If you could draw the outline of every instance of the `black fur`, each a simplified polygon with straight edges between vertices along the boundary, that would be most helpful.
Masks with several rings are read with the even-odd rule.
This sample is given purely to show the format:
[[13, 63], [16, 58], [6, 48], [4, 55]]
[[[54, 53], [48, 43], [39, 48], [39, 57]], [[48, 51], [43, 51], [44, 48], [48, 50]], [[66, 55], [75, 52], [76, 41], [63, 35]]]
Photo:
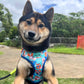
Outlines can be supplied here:
[[52, 65], [53, 69], [52, 70], [52, 75], [55, 76], [55, 72], [53, 64]]
[[15, 76], [18, 76], [19, 72], [18, 74], [18, 68], [16, 68], [16, 71]]
[[32, 68], [30, 68], [30, 72], [29, 76], [33, 75], [34, 71], [34, 69]]
[[43, 43], [38, 46], [34, 46], [28, 45], [23, 39], [22, 42], [22, 47], [28, 51], [32, 52], [33, 51], [37, 52], [42, 51], [48, 48], [49, 46], [49, 41], [48, 43], [49, 39], [50, 38], [46, 39]]
[[25, 20], [28, 19], [32, 17], [35, 17], [35, 22], [39, 19], [41, 19], [47, 28], [51, 31], [51, 28], [50, 23], [45, 16], [46, 15], [43, 15], [39, 13], [32, 13], [25, 16], [22, 16], [19, 21], [19, 23], [23, 21], [27, 21]]
[[55, 70], [53, 68], [52, 73], [52, 75], [55, 76]]
[[[27, 84], [39, 84], [39, 83], [32, 83], [32, 82], [27, 80], [27, 79], [24, 80], [27, 82], [29, 83]], [[42, 80], [40, 83], [40, 84], [43, 84], [44, 84]]]

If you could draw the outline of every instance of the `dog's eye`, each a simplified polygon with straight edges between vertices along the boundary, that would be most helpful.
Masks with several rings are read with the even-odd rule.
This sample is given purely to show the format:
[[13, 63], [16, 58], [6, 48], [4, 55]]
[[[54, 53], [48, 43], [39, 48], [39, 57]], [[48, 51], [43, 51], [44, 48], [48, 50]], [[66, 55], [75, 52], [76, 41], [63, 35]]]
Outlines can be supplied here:
[[27, 21], [27, 24], [30, 25], [33, 23], [31, 21]]
[[41, 25], [37, 26], [41, 28], [44, 27], [44, 24], [40, 24]]

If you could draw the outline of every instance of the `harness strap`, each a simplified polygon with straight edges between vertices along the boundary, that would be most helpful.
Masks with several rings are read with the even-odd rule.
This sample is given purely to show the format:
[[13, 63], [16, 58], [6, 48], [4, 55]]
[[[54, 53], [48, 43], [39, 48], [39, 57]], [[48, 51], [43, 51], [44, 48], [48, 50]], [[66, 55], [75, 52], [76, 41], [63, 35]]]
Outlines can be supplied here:
[[48, 57], [47, 51], [46, 50], [39, 52], [28, 52], [24, 49], [22, 49], [22, 52], [21, 57], [28, 61], [32, 66], [34, 70], [34, 71], [33, 75], [32, 75], [27, 78], [25, 79], [27, 79], [33, 83], [38, 83], [42, 81], [43, 80], [42, 73], [43, 73], [45, 64]]

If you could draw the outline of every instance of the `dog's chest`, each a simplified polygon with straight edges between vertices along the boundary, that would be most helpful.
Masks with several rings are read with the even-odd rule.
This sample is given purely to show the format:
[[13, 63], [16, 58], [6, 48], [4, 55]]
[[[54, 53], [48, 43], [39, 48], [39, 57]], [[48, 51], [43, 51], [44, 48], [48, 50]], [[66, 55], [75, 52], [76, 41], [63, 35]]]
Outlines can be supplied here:
[[42, 74], [44, 69], [45, 63], [47, 59], [48, 55], [46, 50], [45, 50], [41, 52], [28, 52], [24, 49], [23, 48], [21, 55], [21, 57], [29, 62], [32, 66], [34, 70], [33, 76], [32, 74], [31, 76], [27, 78], [28, 80], [33, 82], [36, 83], [37, 83], [43, 80]]

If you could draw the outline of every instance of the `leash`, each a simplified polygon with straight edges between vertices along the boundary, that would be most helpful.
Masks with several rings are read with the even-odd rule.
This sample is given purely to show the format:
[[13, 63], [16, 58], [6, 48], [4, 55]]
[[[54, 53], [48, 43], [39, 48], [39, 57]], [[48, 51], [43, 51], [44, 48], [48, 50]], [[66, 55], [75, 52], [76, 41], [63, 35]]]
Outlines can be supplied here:
[[5, 76], [0, 78], [0, 80], [2, 80], [9, 77], [10, 76], [16, 72], [16, 67], [14, 70], [9, 73], [9, 74]]

